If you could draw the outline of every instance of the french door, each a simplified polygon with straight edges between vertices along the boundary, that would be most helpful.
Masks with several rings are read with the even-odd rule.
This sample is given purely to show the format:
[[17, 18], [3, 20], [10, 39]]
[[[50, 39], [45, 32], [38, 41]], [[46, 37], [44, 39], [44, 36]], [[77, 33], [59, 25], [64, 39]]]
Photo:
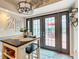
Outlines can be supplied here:
[[55, 32], [56, 28], [55, 30], [56, 24], [56, 15], [51, 15], [49, 16], [45, 16], [43, 19], [43, 29], [42, 30], [43, 34], [42, 38], [43, 36], [43, 44], [44, 42], [43, 47], [44, 48], [52, 50], [56, 50], [56, 30]]
[[48, 49], [53, 50], [64, 53], [69, 54], [69, 48], [70, 50], [69, 45], [70, 45], [69, 40], [69, 21], [68, 17], [69, 17], [67, 12], [63, 12], [65, 13], [59, 13], [51, 15], [46, 16], [42, 19], [44, 20], [43, 23], [44, 23], [43, 26], [44, 30], [43, 28], [43, 32], [44, 42], [43, 40], [44, 46], [43, 47]]
[[31, 31], [34, 33], [32, 34], [38, 37], [40, 37], [40, 39], [41, 47], [51, 50], [53, 50], [64, 53], [69, 54], [69, 49], [70, 51], [69, 45], [70, 47], [69, 38], [69, 21], [68, 16], [69, 18], [68, 13], [69, 12], [60, 12], [62, 13], [58, 13], [50, 15], [40, 17], [32, 18], [30, 22], [32, 23], [30, 24], [31, 26], [29, 27], [33, 29]]

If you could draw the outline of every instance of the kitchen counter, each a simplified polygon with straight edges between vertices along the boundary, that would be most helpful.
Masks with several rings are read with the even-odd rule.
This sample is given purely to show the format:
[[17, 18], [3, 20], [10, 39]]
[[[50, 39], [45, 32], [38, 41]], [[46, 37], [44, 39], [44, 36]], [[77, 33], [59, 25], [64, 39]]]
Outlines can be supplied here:
[[[1, 42], [14, 46], [14, 47], [19, 47], [19, 46], [22, 46], [22, 45], [30, 43], [31, 41], [33, 41], [39, 38], [28, 38], [28, 39], [27, 38], [24, 38], [25, 41], [22, 41], [20, 39], [4, 39], [4, 40], [0, 40]], [[28, 40], [29, 39], [29, 40]]]
[[[37, 44], [38, 46], [37, 50], [36, 48], [37, 53], [36, 51], [37, 57], [37, 59], [40, 59], [40, 38], [30, 37], [25, 38], [21, 37], [14, 39], [8, 39], [0, 40], [3, 44], [2, 43], [3, 46], [2, 51], [3, 49], [2, 54], [2, 59], [29, 59], [25, 57], [29, 55], [31, 54], [28, 54], [27, 54], [25, 49], [32, 44]], [[33, 55], [31, 55], [31, 56], [32, 56]]]

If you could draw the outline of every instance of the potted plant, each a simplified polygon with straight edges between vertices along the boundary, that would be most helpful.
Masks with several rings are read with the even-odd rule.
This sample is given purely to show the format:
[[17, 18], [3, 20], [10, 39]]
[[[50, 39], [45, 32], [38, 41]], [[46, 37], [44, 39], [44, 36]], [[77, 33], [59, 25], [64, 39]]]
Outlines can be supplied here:
[[23, 37], [26, 38], [27, 37], [27, 33], [28, 29], [25, 27], [23, 28], [22, 29], [21, 27], [20, 32], [23, 32]]

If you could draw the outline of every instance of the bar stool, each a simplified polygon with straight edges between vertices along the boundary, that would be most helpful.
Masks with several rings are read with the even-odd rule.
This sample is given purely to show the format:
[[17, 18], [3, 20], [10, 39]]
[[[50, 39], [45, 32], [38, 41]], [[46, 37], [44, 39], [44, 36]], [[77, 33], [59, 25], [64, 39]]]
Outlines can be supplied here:
[[[39, 48], [39, 45], [35, 43], [34, 43], [30, 44], [30, 45], [26, 47], [25, 51], [28, 56], [28, 59], [33, 59], [34, 57], [33, 56], [33, 52]], [[37, 59], [38, 59], [38, 58], [37, 57]]]

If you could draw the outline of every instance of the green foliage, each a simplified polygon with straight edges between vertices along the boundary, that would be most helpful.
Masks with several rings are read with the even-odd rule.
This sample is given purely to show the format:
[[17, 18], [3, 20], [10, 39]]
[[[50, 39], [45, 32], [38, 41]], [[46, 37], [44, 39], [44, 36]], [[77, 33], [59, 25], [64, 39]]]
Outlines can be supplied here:
[[25, 27], [23, 28], [22, 29], [21, 27], [20, 32], [27, 32], [29, 30]]

